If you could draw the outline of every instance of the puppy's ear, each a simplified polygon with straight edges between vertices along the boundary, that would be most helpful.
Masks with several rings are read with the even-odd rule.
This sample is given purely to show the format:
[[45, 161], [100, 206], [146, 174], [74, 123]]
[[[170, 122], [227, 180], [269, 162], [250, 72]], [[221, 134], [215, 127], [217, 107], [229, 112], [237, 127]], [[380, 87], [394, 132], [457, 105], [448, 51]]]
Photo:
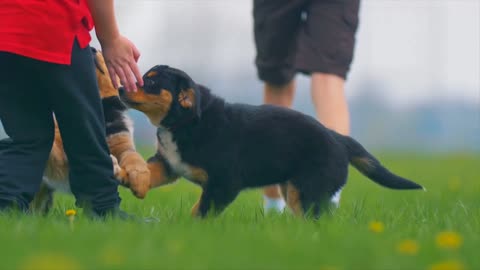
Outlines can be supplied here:
[[192, 85], [191, 87], [184, 90], [181, 90], [178, 95], [178, 101], [180, 105], [180, 106], [193, 112], [199, 119], [201, 115], [201, 94], [197, 86], [196, 85]]
[[178, 96], [178, 101], [180, 105], [181, 106], [186, 109], [191, 109], [194, 107], [195, 99], [195, 93], [193, 89], [191, 88], [190, 88], [186, 90], [181, 90]]
[[181, 70], [169, 67], [169, 73], [176, 77], [176, 88], [180, 89], [178, 96], [178, 101], [181, 107], [190, 111], [198, 118], [202, 117], [201, 116], [201, 92], [198, 86], [188, 74]]

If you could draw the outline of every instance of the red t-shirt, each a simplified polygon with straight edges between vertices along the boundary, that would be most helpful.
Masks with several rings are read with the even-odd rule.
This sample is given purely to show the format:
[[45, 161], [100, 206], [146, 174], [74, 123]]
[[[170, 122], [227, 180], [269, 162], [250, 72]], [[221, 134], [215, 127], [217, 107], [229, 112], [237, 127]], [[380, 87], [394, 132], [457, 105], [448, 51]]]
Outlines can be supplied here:
[[81, 48], [85, 48], [91, 40], [90, 32], [93, 28], [93, 21], [86, 0], [0, 0], [0, 51], [13, 53], [47, 62], [69, 65], [71, 60], [71, 52], [76, 37]]

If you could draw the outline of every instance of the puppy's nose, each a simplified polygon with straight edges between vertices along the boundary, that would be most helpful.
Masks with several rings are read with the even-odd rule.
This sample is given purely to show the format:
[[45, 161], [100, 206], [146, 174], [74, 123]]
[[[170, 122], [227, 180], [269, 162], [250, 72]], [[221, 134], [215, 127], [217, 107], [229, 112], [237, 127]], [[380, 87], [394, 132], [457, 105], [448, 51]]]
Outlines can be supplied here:
[[118, 89], [119, 95], [124, 95], [125, 93], [125, 88], [122, 86], [121, 85]]

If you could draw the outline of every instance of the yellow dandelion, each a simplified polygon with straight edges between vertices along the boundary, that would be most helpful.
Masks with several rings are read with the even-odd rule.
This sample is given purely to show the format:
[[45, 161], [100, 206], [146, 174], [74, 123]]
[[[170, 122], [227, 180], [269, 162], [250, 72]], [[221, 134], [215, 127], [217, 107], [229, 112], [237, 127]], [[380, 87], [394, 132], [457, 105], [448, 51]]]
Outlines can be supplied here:
[[463, 239], [461, 235], [455, 232], [451, 231], [446, 231], [439, 233], [436, 237], [436, 243], [438, 247], [446, 249], [457, 249], [462, 245]]
[[47, 253], [43, 254], [39, 254], [26, 258], [22, 263], [19, 268], [21, 270], [80, 270], [81, 268], [79, 264], [74, 259], [63, 254], [57, 253]]
[[402, 254], [411, 255], [415, 255], [418, 253], [419, 249], [419, 245], [417, 242], [417, 241], [411, 239], [407, 239], [402, 241], [397, 245], [397, 251]]
[[76, 215], [76, 211], [73, 209], [68, 209], [70, 210], [66, 210], [65, 215], [69, 217], [71, 216], [75, 216]]
[[465, 267], [461, 262], [452, 260], [453, 261], [446, 261], [434, 264], [429, 267], [429, 270], [464, 270], [465, 268]]
[[66, 210], [65, 215], [68, 217], [70, 229], [73, 231], [74, 229], [74, 220], [76, 215], [76, 211], [73, 209], [68, 209], [70, 210]]
[[384, 230], [384, 224], [382, 222], [378, 221], [372, 221], [371, 223], [370, 221], [369, 227], [370, 231], [374, 232], [375, 233], [382, 233]]

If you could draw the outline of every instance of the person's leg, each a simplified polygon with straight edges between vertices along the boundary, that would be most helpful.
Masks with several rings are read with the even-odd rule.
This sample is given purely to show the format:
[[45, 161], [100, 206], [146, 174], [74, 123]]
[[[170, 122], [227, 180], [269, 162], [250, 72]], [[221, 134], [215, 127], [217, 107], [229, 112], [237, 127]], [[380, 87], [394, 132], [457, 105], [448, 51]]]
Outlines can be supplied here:
[[21, 210], [26, 211], [40, 185], [47, 160], [53, 143], [54, 133], [53, 116], [45, 94], [38, 86], [37, 72], [35, 67], [39, 62], [17, 55], [0, 52], [0, 117], [6, 133], [10, 137], [0, 141], [0, 209], [12, 207], [17, 207]]
[[[349, 135], [350, 129], [349, 114], [347, 101], [345, 95], [344, 86], [345, 80], [341, 77], [337, 75], [324, 73], [313, 73], [311, 76], [311, 92], [312, 100], [316, 110], [318, 120], [325, 126], [345, 135]], [[293, 102], [295, 90], [295, 81], [293, 80], [285, 86], [280, 87], [266, 83], [265, 88], [264, 103], [282, 106], [291, 108]], [[278, 185], [264, 187], [265, 205], [265, 209], [281, 209], [285, 206]], [[341, 190], [332, 197], [332, 201], [336, 204], [339, 204]]]
[[[327, 127], [345, 135], [350, 135], [350, 127], [348, 106], [345, 94], [345, 82], [354, 54], [355, 38], [358, 22], [359, 0], [350, 1], [332, 1], [328, 2], [312, 1], [308, 8], [307, 17], [299, 36], [299, 51], [294, 64], [299, 70], [311, 75], [311, 92], [312, 100], [316, 110], [318, 120]], [[332, 202], [338, 206], [341, 190], [332, 197]]]
[[45, 83], [49, 84], [49, 92], [53, 110], [59, 126], [70, 168], [69, 177], [71, 189], [76, 198], [78, 206], [86, 208], [101, 216], [117, 210], [121, 200], [118, 193], [118, 181], [114, 178], [113, 166], [106, 140], [104, 117], [95, 72], [95, 68], [90, 48], [81, 49], [75, 40], [72, 52], [71, 66], [50, 64], [46, 68], [47, 72], [43, 74]]
[[324, 73], [313, 73], [311, 76], [311, 97], [316, 110], [317, 117], [320, 122], [327, 127], [336, 131], [341, 134], [346, 135], [350, 135], [350, 126], [348, 105], [344, 88], [345, 80], [337, 75]]
[[[315, 107], [318, 120], [327, 127], [336, 131], [341, 134], [346, 135], [350, 135], [350, 120], [347, 100], [345, 95], [344, 84], [345, 80], [337, 75], [324, 73], [313, 73], [311, 76], [311, 94], [313, 103]], [[339, 206], [341, 190], [332, 197], [331, 201], [337, 206]]]
[[266, 104], [278, 105], [284, 107], [291, 108], [293, 103], [295, 92], [295, 80], [291, 80], [290, 82], [282, 86], [278, 86], [267, 83], [264, 84], [264, 98], [263, 102]]
[[[257, 53], [255, 61], [258, 77], [265, 83], [264, 88], [264, 103], [288, 107], [292, 106], [295, 89], [293, 61], [295, 54], [297, 33], [301, 22], [301, 14], [304, 6], [307, 1], [303, 0], [255, 0], [253, 13], [255, 42]], [[264, 209], [268, 211], [272, 210], [283, 211], [285, 206], [285, 202], [280, 193], [279, 187], [276, 185], [263, 188], [264, 196]]]
[[[264, 103], [269, 104], [281, 106], [285, 107], [290, 108], [292, 107], [295, 91], [295, 81], [291, 80], [290, 82], [283, 86], [278, 86], [267, 83], [265, 83], [264, 88]], [[266, 211], [275, 210], [279, 211], [283, 211], [286, 205], [285, 200], [282, 196], [278, 185], [272, 185], [263, 188], [264, 198], [264, 207]]]

